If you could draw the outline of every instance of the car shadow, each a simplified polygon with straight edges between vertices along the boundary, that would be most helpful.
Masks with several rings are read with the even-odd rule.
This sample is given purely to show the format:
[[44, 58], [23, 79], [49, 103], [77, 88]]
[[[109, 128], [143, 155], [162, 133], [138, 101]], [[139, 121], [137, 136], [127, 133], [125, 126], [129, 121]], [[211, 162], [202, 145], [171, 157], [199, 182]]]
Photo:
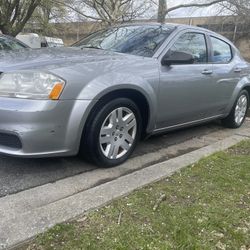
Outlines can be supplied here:
[[[66, 157], [56, 158], [34, 159], [15, 158], [6, 156], [0, 156], [0, 197], [9, 194], [15, 193], [19, 191], [57, 181], [69, 177], [84, 173], [85, 172], [95, 170], [97, 167], [87, 162], [83, 159], [79, 157]], [[133, 157], [141, 156], [149, 153], [156, 152], [161, 149], [180, 143], [193, 138], [203, 136], [217, 130], [222, 129], [218, 122], [213, 122], [205, 125], [182, 129], [174, 132], [153, 136], [150, 138], [139, 143], [139, 144], [132, 156]]]

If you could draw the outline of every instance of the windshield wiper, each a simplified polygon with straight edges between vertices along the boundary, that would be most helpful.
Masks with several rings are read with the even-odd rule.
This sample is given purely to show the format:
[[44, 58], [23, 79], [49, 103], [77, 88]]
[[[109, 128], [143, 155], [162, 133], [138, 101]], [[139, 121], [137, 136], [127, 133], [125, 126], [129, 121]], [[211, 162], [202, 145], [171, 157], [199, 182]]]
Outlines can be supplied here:
[[87, 48], [94, 49], [102, 49], [102, 48], [95, 46], [82, 46], [81, 49]]

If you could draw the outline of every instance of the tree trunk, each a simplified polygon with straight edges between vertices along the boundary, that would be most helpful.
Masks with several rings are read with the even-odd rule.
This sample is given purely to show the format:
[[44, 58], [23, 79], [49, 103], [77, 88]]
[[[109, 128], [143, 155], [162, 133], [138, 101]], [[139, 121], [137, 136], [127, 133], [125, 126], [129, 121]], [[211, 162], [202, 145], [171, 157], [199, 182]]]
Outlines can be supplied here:
[[[33, 14], [35, 10], [39, 5], [41, 2], [41, 0], [17, 0], [13, 1], [7, 0], [4, 1], [0, 0], [0, 30], [1, 30], [3, 34], [10, 35], [15, 37], [18, 33], [20, 33]], [[3, 11], [5, 15], [2, 14]]]
[[165, 23], [166, 15], [167, 8], [167, 4], [166, 1], [168, 0], [159, 0], [158, 13], [157, 21], [160, 23]]
[[11, 36], [15, 36], [16, 35], [11, 26], [7, 24], [4, 24], [0, 26], [0, 30], [3, 34]]

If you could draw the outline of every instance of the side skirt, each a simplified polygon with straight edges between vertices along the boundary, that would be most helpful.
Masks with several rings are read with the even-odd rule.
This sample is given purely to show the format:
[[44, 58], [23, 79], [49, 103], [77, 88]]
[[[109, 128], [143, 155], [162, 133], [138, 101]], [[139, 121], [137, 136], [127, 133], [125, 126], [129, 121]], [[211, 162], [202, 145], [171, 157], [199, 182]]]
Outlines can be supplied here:
[[172, 131], [190, 127], [202, 124], [207, 123], [214, 120], [225, 118], [225, 114], [221, 114], [221, 115], [214, 116], [199, 120], [189, 122], [175, 125], [167, 127], [156, 129], [152, 131], [152, 132], [147, 135], [146, 139], [153, 135], [162, 134]]

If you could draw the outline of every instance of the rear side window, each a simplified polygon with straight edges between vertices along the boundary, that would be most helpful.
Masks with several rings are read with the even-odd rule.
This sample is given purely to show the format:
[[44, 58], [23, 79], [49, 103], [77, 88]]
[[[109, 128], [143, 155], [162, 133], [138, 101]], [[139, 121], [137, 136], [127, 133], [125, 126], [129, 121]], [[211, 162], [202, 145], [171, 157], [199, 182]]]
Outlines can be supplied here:
[[217, 38], [213, 37], [211, 37], [212, 47], [212, 62], [215, 63], [227, 63], [231, 61], [233, 56], [232, 55], [232, 51], [231, 46], [227, 43]]

